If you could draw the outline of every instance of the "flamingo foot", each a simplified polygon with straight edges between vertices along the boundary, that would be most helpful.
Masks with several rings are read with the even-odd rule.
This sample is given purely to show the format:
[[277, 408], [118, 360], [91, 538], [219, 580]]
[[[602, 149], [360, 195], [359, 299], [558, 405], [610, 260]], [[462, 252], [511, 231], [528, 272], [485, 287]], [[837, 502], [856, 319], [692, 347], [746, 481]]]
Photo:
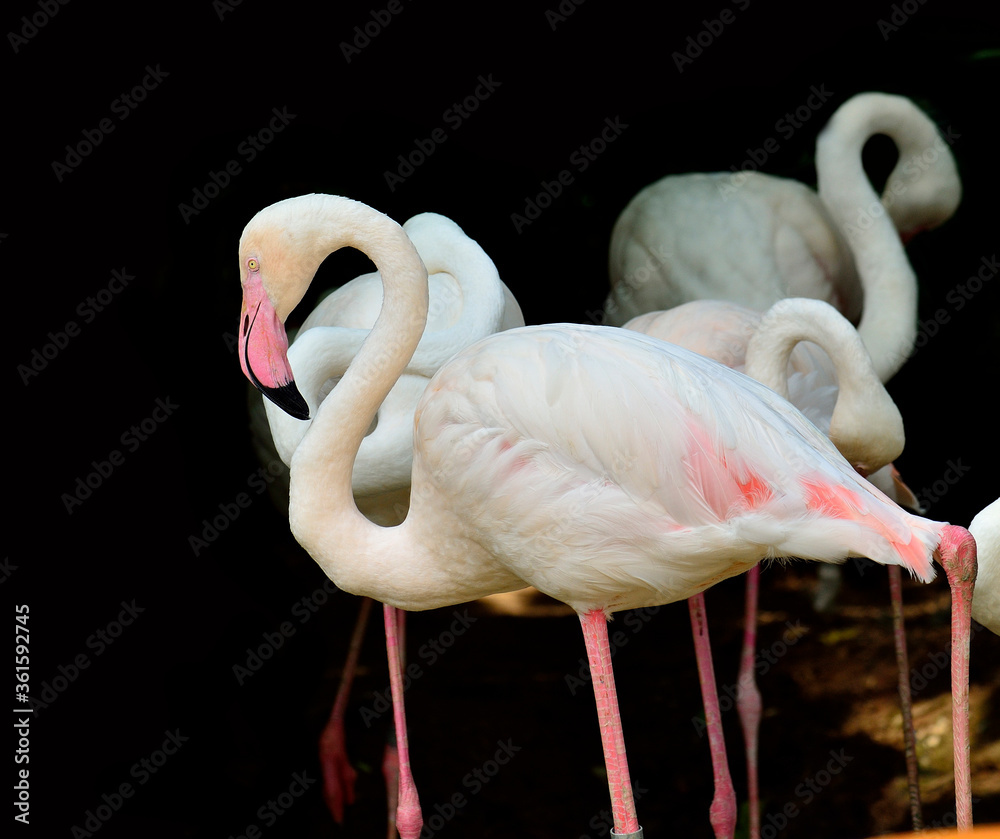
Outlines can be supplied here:
[[971, 607], [977, 571], [976, 541], [964, 527], [948, 525], [944, 529], [938, 549], [939, 560], [946, 573], [952, 594], [952, 639], [951, 656], [952, 668], [953, 728], [957, 826], [959, 830], [970, 830], [972, 826], [972, 807], [969, 720], [969, 656], [971, 632]]
[[422, 813], [416, 788], [411, 777], [408, 783], [400, 776], [400, 786], [399, 801], [396, 810], [395, 824], [401, 839], [418, 839], [423, 827]]
[[351, 765], [346, 752], [343, 718], [335, 719], [331, 718], [321, 735], [319, 752], [325, 802], [336, 823], [342, 824], [345, 805], [353, 804], [355, 799], [355, 782], [358, 774]]

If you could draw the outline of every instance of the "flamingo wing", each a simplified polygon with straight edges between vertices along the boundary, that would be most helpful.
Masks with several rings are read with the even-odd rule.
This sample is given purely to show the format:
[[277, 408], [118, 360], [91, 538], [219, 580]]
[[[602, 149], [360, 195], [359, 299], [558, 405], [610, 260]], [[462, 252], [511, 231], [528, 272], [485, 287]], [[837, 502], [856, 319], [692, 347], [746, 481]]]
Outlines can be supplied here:
[[414, 504], [422, 497], [417, 488], [428, 482], [464, 511], [471, 535], [495, 555], [503, 556], [519, 577], [576, 608], [621, 608], [686, 598], [720, 579], [740, 573], [766, 556], [797, 556], [838, 562], [853, 554], [908, 567], [929, 580], [933, 532], [913, 540], [911, 519], [855, 473], [823, 434], [776, 394], [749, 378], [691, 352], [631, 332], [573, 325], [523, 328], [485, 339], [456, 356], [431, 382], [418, 410], [415, 444]]

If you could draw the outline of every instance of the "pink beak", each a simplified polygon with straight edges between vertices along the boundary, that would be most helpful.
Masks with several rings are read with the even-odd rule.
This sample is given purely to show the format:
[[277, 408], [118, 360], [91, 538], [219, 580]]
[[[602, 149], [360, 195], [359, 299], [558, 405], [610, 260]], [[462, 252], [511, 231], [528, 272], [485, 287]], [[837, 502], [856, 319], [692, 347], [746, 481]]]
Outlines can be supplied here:
[[309, 409], [297, 387], [287, 358], [288, 340], [283, 324], [278, 318], [273, 306], [264, 289], [259, 275], [251, 275], [244, 285], [238, 348], [241, 366], [245, 375], [265, 396], [293, 417], [303, 420], [309, 419]]

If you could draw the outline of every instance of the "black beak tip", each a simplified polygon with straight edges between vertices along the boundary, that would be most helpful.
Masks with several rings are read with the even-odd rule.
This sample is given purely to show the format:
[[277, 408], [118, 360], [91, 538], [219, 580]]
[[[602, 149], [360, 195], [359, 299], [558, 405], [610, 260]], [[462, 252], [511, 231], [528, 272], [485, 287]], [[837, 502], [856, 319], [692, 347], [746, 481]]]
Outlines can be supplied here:
[[266, 397], [291, 416], [300, 420], [310, 420], [308, 405], [297, 388], [293, 381], [279, 387], [266, 387], [261, 389]]

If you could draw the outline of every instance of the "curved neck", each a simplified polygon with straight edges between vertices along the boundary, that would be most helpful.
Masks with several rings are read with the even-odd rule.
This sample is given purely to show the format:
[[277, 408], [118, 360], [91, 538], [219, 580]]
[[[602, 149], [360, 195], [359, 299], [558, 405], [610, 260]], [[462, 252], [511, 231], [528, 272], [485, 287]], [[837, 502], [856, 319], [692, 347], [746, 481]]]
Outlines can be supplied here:
[[867, 140], [876, 134], [887, 134], [898, 142], [907, 135], [902, 130], [902, 110], [891, 105], [899, 97], [886, 97], [879, 109], [840, 108], [817, 139], [816, 164], [819, 194], [845, 235], [852, 251], [864, 291], [864, 307], [858, 330], [871, 356], [880, 379], [885, 382], [897, 372], [912, 352], [917, 330], [917, 281], [893, 222], [870, 183], [862, 165], [862, 150]]
[[[505, 288], [493, 262], [480, 246], [449, 218], [431, 213], [423, 213], [408, 220], [402, 227], [423, 261], [429, 274], [449, 274], [455, 282], [446, 285], [429, 300], [429, 321], [433, 322], [435, 316], [450, 309], [457, 309], [459, 314], [452, 324], [443, 329], [427, 328], [406, 370], [430, 377], [458, 350], [500, 329], [506, 306]], [[456, 296], [458, 305], [454, 306]]]
[[829, 429], [830, 439], [853, 466], [868, 474], [890, 462], [902, 452], [904, 439], [901, 415], [879, 380], [870, 357], [853, 326], [828, 303], [812, 299], [788, 298], [776, 304], [764, 314], [747, 347], [745, 372], [788, 399], [788, 364], [794, 347], [803, 340], [818, 344], [832, 359], [839, 387]]
[[378, 409], [405, 368], [418, 343], [426, 321], [428, 306], [427, 274], [419, 255], [402, 228], [388, 217], [360, 203], [326, 195], [305, 235], [325, 256], [347, 245], [363, 251], [376, 264], [383, 281], [383, 303], [378, 319], [337, 386], [318, 408], [309, 429], [291, 458], [290, 525], [296, 538], [336, 582], [336, 576], [331, 571], [339, 556], [366, 554], [372, 540], [386, 531], [366, 519], [357, 508], [351, 487], [354, 459]]
[[[368, 334], [368, 330], [342, 327], [317, 326], [300, 332], [288, 350], [288, 359], [297, 387], [308, 405], [310, 417], [315, 417], [322, 400], [322, 389], [330, 378], [342, 376], [357, 353]], [[270, 400], [264, 398], [264, 405], [274, 444], [280, 458], [287, 466], [291, 465], [292, 456], [311, 425], [312, 420], [301, 420], [293, 417]]]

